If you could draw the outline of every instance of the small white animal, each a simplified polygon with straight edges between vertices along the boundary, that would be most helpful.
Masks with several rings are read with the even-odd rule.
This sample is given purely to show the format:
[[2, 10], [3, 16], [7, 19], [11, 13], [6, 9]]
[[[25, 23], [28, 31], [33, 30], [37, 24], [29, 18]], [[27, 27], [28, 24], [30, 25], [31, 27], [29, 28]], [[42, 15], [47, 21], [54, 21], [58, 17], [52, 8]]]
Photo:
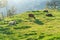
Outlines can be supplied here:
[[16, 21], [11, 21], [10, 20], [9, 25], [15, 25], [16, 23]]

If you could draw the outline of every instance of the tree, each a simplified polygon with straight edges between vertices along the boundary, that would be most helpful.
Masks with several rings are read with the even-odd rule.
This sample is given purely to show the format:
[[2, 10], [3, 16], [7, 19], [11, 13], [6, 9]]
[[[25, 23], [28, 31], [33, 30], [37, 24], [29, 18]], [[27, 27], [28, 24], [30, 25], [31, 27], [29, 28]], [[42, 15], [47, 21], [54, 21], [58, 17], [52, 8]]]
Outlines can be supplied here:
[[0, 12], [0, 20], [4, 19], [3, 12]]
[[52, 1], [47, 1], [47, 4], [46, 4], [48, 8], [55, 9], [59, 9], [60, 7], [60, 0], [50, 0]]
[[13, 5], [7, 12], [7, 17], [11, 17], [11, 16], [15, 15], [16, 9]]
[[[2, 8], [6, 7], [8, 2], [7, 0], [0, 0], [0, 8]], [[4, 19], [3, 13], [2, 11], [2, 15]], [[0, 9], [0, 10], [1, 10], [2, 9]]]
[[7, 0], [0, 0], [0, 8], [6, 7], [7, 3]]
[[44, 8], [48, 9], [50, 4], [49, 0], [48, 2], [47, 0], [46, 7]]

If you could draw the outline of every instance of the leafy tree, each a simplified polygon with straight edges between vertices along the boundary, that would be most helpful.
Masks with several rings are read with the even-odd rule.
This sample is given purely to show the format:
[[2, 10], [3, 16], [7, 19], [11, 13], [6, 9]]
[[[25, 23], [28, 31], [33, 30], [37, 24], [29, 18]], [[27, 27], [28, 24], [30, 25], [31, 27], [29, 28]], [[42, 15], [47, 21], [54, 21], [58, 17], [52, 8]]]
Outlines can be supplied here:
[[0, 12], [0, 20], [4, 19], [3, 12]]
[[48, 0], [46, 4], [48, 8], [55, 9], [59, 9], [60, 7], [60, 0], [50, 0], [49, 2]]
[[0, 0], [0, 8], [6, 7], [7, 3], [7, 0]]
[[7, 16], [10, 17], [14, 15], [15, 15], [16, 8], [13, 6], [7, 11]]

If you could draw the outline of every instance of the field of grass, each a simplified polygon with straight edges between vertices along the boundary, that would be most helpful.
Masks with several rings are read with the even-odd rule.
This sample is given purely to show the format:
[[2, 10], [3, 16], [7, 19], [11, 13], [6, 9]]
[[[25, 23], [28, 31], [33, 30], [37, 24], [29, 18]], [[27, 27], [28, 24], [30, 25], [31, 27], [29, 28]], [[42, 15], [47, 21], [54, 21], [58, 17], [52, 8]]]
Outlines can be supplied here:
[[[0, 40], [60, 40], [60, 12], [56, 10], [57, 11], [51, 10], [49, 10], [49, 14], [50, 13], [55, 17], [49, 17], [45, 15], [48, 14], [42, 11], [44, 10], [41, 10], [37, 11], [28, 11], [21, 14], [18, 14], [11, 17], [12, 18], [7, 17], [3, 20], [0, 21]], [[8, 22], [12, 20], [14, 20], [18, 23], [15, 25], [9, 25], [9, 23]], [[37, 19], [30, 18], [29, 19], [28, 14], [30, 14], [30, 13], [34, 14], [36, 18]]]

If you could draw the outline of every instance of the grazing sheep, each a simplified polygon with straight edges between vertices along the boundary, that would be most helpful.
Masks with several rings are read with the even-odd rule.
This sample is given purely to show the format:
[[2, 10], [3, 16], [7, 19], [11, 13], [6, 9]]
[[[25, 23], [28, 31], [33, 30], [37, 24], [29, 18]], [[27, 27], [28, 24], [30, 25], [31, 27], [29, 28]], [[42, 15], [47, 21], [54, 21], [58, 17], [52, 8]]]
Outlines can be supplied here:
[[48, 12], [48, 10], [44, 10], [43, 12]]
[[16, 23], [16, 21], [11, 21], [10, 20], [9, 25], [15, 25]]
[[54, 16], [51, 14], [46, 14], [46, 16], [50, 17]]
[[34, 14], [30, 14], [27, 16], [34, 18], [35, 20], [35, 18]]

